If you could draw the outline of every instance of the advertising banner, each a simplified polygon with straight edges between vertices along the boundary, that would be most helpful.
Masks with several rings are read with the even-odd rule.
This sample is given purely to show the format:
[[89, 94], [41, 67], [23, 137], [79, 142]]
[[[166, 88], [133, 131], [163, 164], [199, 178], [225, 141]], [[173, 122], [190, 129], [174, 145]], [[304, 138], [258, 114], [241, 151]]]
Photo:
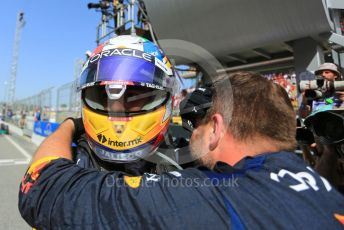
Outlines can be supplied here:
[[34, 124], [34, 133], [41, 136], [46, 137], [50, 135], [52, 133], [58, 128], [59, 124], [59, 123], [43, 121], [36, 121]]

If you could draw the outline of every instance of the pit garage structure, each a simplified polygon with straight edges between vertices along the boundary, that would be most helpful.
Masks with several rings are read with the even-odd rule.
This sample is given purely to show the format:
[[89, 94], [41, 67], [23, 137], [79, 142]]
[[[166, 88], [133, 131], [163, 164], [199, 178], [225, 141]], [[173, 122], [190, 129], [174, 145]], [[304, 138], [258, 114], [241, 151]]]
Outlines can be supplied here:
[[[325, 61], [333, 62], [344, 69], [344, 0], [290, 0], [286, 1], [280, 0], [216, 0], [212, 1], [206, 0], [144, 0], [146, 10], [155, 33], [159, 39], [176, 39], [186, 41], [204, 48], [212, 54], [221, 63], [221, 67], [218, 71], [225, 71], [230, 72], [238, 70], [249, 70], [264, 73], [294, 69], [298, 82], [300, 73], [307, 71], [314, 71], [319, 65]], [[169, 56], [174, 55], [171, 46], [161, 43], [162, 47]], [[178, 64], [185, 64], [189, 61], [182, 57], [174, 56], [173, 60]], [[191, 61], [197, 63], [196, 59]]]

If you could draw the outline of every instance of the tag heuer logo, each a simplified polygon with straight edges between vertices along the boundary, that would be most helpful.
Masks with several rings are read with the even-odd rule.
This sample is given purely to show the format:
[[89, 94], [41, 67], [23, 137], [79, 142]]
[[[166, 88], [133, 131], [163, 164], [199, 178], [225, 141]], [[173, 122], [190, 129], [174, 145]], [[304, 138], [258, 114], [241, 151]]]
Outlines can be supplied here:
[[107, 138], [103, 135], [102, 134], [98, 134], [97, 137], [99, 141], [99, 142], [103, 143], [107, 142]]

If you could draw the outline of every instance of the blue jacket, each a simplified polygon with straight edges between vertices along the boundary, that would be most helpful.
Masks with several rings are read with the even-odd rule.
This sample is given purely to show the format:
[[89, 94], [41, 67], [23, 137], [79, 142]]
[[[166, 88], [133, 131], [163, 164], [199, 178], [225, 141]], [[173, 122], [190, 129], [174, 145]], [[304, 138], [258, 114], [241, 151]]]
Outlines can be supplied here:
[[145, 174], [141, 176], [132, 177], [119, 172], [103, 172], [93, 169], [85, 169], [66, 159], [58, 159], [52, 160], [48, 158], [32, 166], [23, 178], [19, 194], [19, 209], [23, 217], [30, 225], [39, 229], [215, 229], [343, 229], [344, 219], [344, 197], [293, 153], [281, 152], [279, 153], [268, 153], [252, 158], [245, 158], [233, 167], [221, 162], [212, 170], [205, 168], [192, 168], [181, 171], [176, 171], [160, 174]]

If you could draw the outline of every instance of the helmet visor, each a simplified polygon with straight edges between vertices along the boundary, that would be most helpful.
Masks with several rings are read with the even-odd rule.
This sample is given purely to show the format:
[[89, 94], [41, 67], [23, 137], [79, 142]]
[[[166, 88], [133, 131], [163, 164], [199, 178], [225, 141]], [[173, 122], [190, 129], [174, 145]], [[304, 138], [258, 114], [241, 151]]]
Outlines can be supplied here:
[[101, 85], [89, 87], [84, 89], [82, 97], [84, 104], [93, 110], [99, 112], [109, 114], [112, 116], [123, 116], [139, 114], [154, 110], [165, 104], [168, 100], [169, 96], [169, 93], [163, 90], [159, 90], [140, 86], [120, 85], [116, 85]]
[[90, 85], [92, 83], [104, 81], [118, 81], [136, 83], [146, 83], [153, 84], [149, 87], [168, 87], [167, 82], [169, 82], [169, 76], [152, 62], [139, 58], [124, 56], [111, 56], [101, 58], [98, 62], [94, 63], [89, 63], [87, 68], [81, 73], [80, 87], [83, 88]]

